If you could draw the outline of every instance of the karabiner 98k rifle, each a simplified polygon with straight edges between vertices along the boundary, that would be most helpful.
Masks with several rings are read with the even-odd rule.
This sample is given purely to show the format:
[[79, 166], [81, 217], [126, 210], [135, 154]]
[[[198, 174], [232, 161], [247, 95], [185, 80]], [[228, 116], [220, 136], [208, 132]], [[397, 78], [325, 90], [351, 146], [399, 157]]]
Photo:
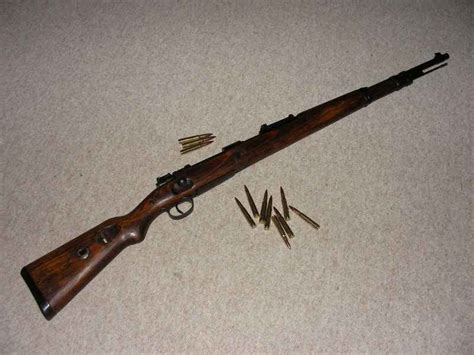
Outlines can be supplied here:
[[[144, 240], [148, 227], [157, 216], [164, 212], [177, 219], [183, 218], [190, 214], [194, 207], [193, 198], [222, 182], [247, 167], [311, 134], [353, 112], [358, 110], [379, 99], [410, 84], [416, 79], [444, 66], [450, 55], [437, 53], [433, 59], [369, 87], [365, 87], [351, 92], [303, 112], [295, 116], [291, 115], [277, 122], [261, 126], [260, 133], [244, 141], [238, 141], [226, 147], [219, 153], [194, 165], [187, 165], [181, 169], [158, 178], [157, 187], [136, 207], [126, 215], [109, 219], [26, 266], [21, 270], [21, 274], [30, 289], [44, 316], [49, 320], [56, 314], [111, 261], [125, 248]], [[183, 211], [185, 204], [189, 208]]]

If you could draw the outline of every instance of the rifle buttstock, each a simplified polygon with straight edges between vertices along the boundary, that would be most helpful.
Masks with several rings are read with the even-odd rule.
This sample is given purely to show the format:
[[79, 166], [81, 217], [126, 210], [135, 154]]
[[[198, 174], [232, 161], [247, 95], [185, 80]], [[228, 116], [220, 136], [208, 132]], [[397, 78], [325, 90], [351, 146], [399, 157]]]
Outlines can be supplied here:
[[106, 266], [127, 246], [140, 242], [144, 239], [149, 223], [146, 219], [131, 220], [129, 216], [123, 216], [110, 219], [88, 231], [22, 268], [21, 274], [33, 295], [46, 319], [50, 320]]

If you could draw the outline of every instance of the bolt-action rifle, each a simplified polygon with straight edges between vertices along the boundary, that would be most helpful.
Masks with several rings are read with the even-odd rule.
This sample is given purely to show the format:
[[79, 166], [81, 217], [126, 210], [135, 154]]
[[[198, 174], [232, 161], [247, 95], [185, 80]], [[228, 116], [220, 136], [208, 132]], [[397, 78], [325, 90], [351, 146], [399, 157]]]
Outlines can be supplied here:
[[122, 216], [109, 219], [26, 266], [21, 270], [21, 274], [30, 289], [44, 316], [49, 320], [55, 315], [110, 262], [125, 248], [144, 240], [148, 228], [156, 217], [166, 211], [173, 219], [180, 219], [189, 215], [194, 209], [194, 197], [221, 183], [243, 169], [383, 97], [411, 84], [414, 80], [447, 65], [448, 54], [436, 53], [433, 59], [369, 87], [365, 87], [351, 92], [293, 116], [293, 115], [271, 124], [263, 124], [258, 134], [244, 141], [238, 141], [226, 147], [219, 153], [194, 165], [187, 165], [181, 169], [158, 178], [156, 189], [152, 192], [130, 212]]

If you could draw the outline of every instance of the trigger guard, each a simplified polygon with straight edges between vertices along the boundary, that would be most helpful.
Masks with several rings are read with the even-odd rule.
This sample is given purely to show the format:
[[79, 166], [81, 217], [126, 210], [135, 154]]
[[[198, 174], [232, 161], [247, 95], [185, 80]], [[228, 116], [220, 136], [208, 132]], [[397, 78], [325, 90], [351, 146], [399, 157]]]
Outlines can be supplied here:
[[[171, 213], [171, 208], [167, 210], [167, 212], [170, 218], [175, 220], [179, 220], [184, 218], [188, 216], [193, 212], [194, 208], [194, 202], [193, 198], [189, 197], [185, 197], [177, 204], [172, 207], [173, 209], [173, 207], [178, 211], [179, 215], [175, 215]], [[190, 202], [191, 206], [188, 210], [184, 212], [179, 209], [179, 205], [183, 203], [184, 202]]]
[[179, 204], [178, 204], [174, 206], [176, 209], [181, 215], [187, 213], [182, 211], [179, 209]]

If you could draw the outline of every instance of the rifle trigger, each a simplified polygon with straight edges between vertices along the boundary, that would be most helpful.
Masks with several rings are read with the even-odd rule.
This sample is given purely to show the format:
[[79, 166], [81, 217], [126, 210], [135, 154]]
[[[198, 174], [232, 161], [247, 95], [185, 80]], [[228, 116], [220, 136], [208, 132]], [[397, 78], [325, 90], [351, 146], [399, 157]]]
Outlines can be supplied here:
[[[193, 212], [194, 208], [194, 201], [192, 197], [184, 197], [181, 201], [171, 208], [167, 210], [167, 212], [171, 219], [178, 220], [182, 219], [188, 216]], [[189, 206], [184, 211], [180, 209], [180, 205], [182, 207], [184, 206]], [[173, 207], [176, 211], [177, 212], [173, 213], [172, 214]]]

